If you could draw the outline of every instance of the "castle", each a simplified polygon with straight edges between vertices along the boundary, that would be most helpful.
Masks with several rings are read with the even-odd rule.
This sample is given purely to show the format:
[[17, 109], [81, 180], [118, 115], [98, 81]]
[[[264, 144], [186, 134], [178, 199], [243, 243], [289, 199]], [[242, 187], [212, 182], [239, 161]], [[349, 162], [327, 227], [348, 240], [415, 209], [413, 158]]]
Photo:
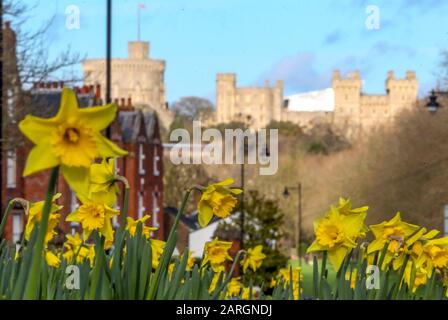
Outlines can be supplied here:
[[[149, 42], [141, 41], [128, 42], [128, 58], [111, 59], [111, 96], [117, 103], [119, 99], [131, 100], [133, 105], [137, 108], [143, 111], [156, 111], [163, 126], [168, 127], [173, 119], [173, 115], [168, 109], [164, 76], [166, 64], [164, 60], [151, 59], [150, 54], [150, 46]], [[88, 59], [83, 61], [82, 65], [84, 74], [84, 81], [85, 85], [100, 85], [102, 89], [106, 87], [106, 64], [105, 59]], [[106, 100], [104, 94], [102, 99]]]
[[273, 87], [266, 83], [264, 87], [238, 87], [236, 81], [236, 74], [226, 73], [217, 75], [216, 86], [216, 112], [214, 121], [218, 123], [241, 122], [254, 129], [264, 128], [272, 121], [290, 121], [306, 128], [317, 123], [328, 123], [349, 137], [353, 137], [359, 132], [369, 132], [379, 125], [389, 123], [402, 110], [416, 106], [418, 90], [418, 82], [414, 71], [407, 71], [404, 79], [396, 78], [393, 71], [389, 71], [385, 84], [386, 90], [386, 95], [370, 95], [363, 93], [360, 73], [356, 71], [343, 77], [337, 69], [333, 74], [332, 87], [326, 90], [283, 97], [283, 81], [277, 81]]

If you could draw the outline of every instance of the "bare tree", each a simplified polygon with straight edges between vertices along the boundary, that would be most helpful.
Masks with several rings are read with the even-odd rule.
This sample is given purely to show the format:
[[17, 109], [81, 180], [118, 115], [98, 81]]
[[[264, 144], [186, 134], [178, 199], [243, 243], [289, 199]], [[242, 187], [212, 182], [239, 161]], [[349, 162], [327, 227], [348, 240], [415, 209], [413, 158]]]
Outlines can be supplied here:
[[[69, 47], [60, 53], [53, 59], [49, 58], [49, 46], [48, 32], [54, 21], [54, 17], [44, 22], [34, 30], [30, 31], [24, 30], [23, 25], [30, 18], [35, 7], [25, 4], [20, 0], [5, 0], [2, 14], [5, 21], [10, 21], [4, 31], [3, 47], [4, 49], [2, 58], [4, 71], [3, 73], [4, 87], [3, 95], [5, 104], [3, 122], [4, 129], [8, 134], [4, 136], [3, 150], [13, 149], [22, 142], [21, 136], [17, 131], [17, 122], [26, 114], [30, 112], [30, 89], [34, 83], [39, 82], [64, 80], [65, 83], [75, 83], [83, 80], [72, 72], [68, 71], [68, 68], [77, 64], [83, 59], [79, 53], [73, 53]], [[64, 79], [59, 78], [62, 74]]]

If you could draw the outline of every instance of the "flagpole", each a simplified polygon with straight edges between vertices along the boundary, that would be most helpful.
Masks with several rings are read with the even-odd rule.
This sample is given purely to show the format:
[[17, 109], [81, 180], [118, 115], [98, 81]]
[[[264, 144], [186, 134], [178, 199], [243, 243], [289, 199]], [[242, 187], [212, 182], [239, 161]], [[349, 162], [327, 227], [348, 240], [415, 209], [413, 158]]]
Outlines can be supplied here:
[[140, 41], [140, 6], [138, 6], [138, 25], [137, 36], [137, 40]]

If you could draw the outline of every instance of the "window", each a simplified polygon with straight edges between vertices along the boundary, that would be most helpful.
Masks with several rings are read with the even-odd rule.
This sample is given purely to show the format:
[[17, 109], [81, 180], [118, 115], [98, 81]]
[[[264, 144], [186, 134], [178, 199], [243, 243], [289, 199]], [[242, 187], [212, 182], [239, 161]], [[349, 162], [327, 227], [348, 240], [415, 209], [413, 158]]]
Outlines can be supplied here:
[[157, 227], [159, 227], [158, 219], [157, 219], [160, 209], [158, 205], [158, 192], [156, 191], [152, 193], [153, 209], [152, 220], [152, 226]]
[[444, 232], [445, 236], [448, 236], [448, 205], [445, 205], [444, 216]]
[[77, 201], [76, 193], [72, 191], [71, 190], [70, 207], [71, 212], [75, 211], [79, 206], [78, 199]]
[[7, 154], [7, 187], [10, 188], [15, 188], [16, 186], [17, 173], [16, 166], [16, 152], [15, 150], [13, 151], [8, 151]]
[[157, 152], [157, 148], [158, 147], [154, 146], [154, 153], [153, 170], [153, 175], [156, 176], [160, 176], [160, 171], [158, 169], [158, 162], [160, 161], [160, 157]]
[[14, 117], [14, 95], [13, 90], [9, 88], [7, 91], [7, 116], [14, 121], [13, 119]]
[[20, 242], [21, 237], [23, 230], [23, 226], [22, 215], [19, 213], [15, 213], [12, 217], [12, 239], [13, 243], [16, 243]]
[[138, 195], [138, 219], [142, 218], [144, 214], [145, 210], [144, 203], [143, 199], [144, 200], [142, 192], [139, 192]]
[[144, 175], [145, 173], [144, 164], [145, 156], [143, 144], [139, 144], [139, 173], [140, 175]]

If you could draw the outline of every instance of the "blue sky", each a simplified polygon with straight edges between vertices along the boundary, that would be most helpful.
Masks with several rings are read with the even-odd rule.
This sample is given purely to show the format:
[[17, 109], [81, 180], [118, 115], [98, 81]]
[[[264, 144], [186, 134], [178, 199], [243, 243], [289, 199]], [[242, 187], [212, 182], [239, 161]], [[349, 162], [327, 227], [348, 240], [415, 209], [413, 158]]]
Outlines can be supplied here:
[[[387, 71], [394, 69], [397, 76], [403, 76], [407, 69], [416, 70], [420, 85], [421, 96], [436, 84], [440, 72], [441, 52], [448, 47], [448, 27], [446, 23], [448, 0], [314, 0], [113, 0], [113, 57], [127, 57], [127, 41], [137, 39], [137, 3], [144, 3], [146, 7], [141, 13], [142, 20], [141, 27], [142, 40], [151, 41], [151, 57], [167, 60], [166, 76], [167, 98], [170, 103], [183, 96], [195, 95], [214, 99], [216, 72], [236, 72], [239, 85], [252, 85], [263, 84], [266, 78], [272, 82], [278, 79], [285, 80], [285, 95], [330, 87], [332, 70], [339, 69], [343, 72], [359, 69], [364, 80], [364, 91], [368, 93], [384, 93], [384, 83]], [[105, 57], [105, 0], [23, 0], [35, 7], [23, 28], [34, 29], [44, 21], [55, 16], [48, 38], [50, 56], [54, 56], [68, 47], [92, 59]], [[65, 26], [65, 8], [72, 3], [80, 8], [80, 30], [68, 30]], [[376, 5], [380, 11], [380, 29], [368, 30], [364, 24], [368, 16], [365, 9], [369, 5]]]

